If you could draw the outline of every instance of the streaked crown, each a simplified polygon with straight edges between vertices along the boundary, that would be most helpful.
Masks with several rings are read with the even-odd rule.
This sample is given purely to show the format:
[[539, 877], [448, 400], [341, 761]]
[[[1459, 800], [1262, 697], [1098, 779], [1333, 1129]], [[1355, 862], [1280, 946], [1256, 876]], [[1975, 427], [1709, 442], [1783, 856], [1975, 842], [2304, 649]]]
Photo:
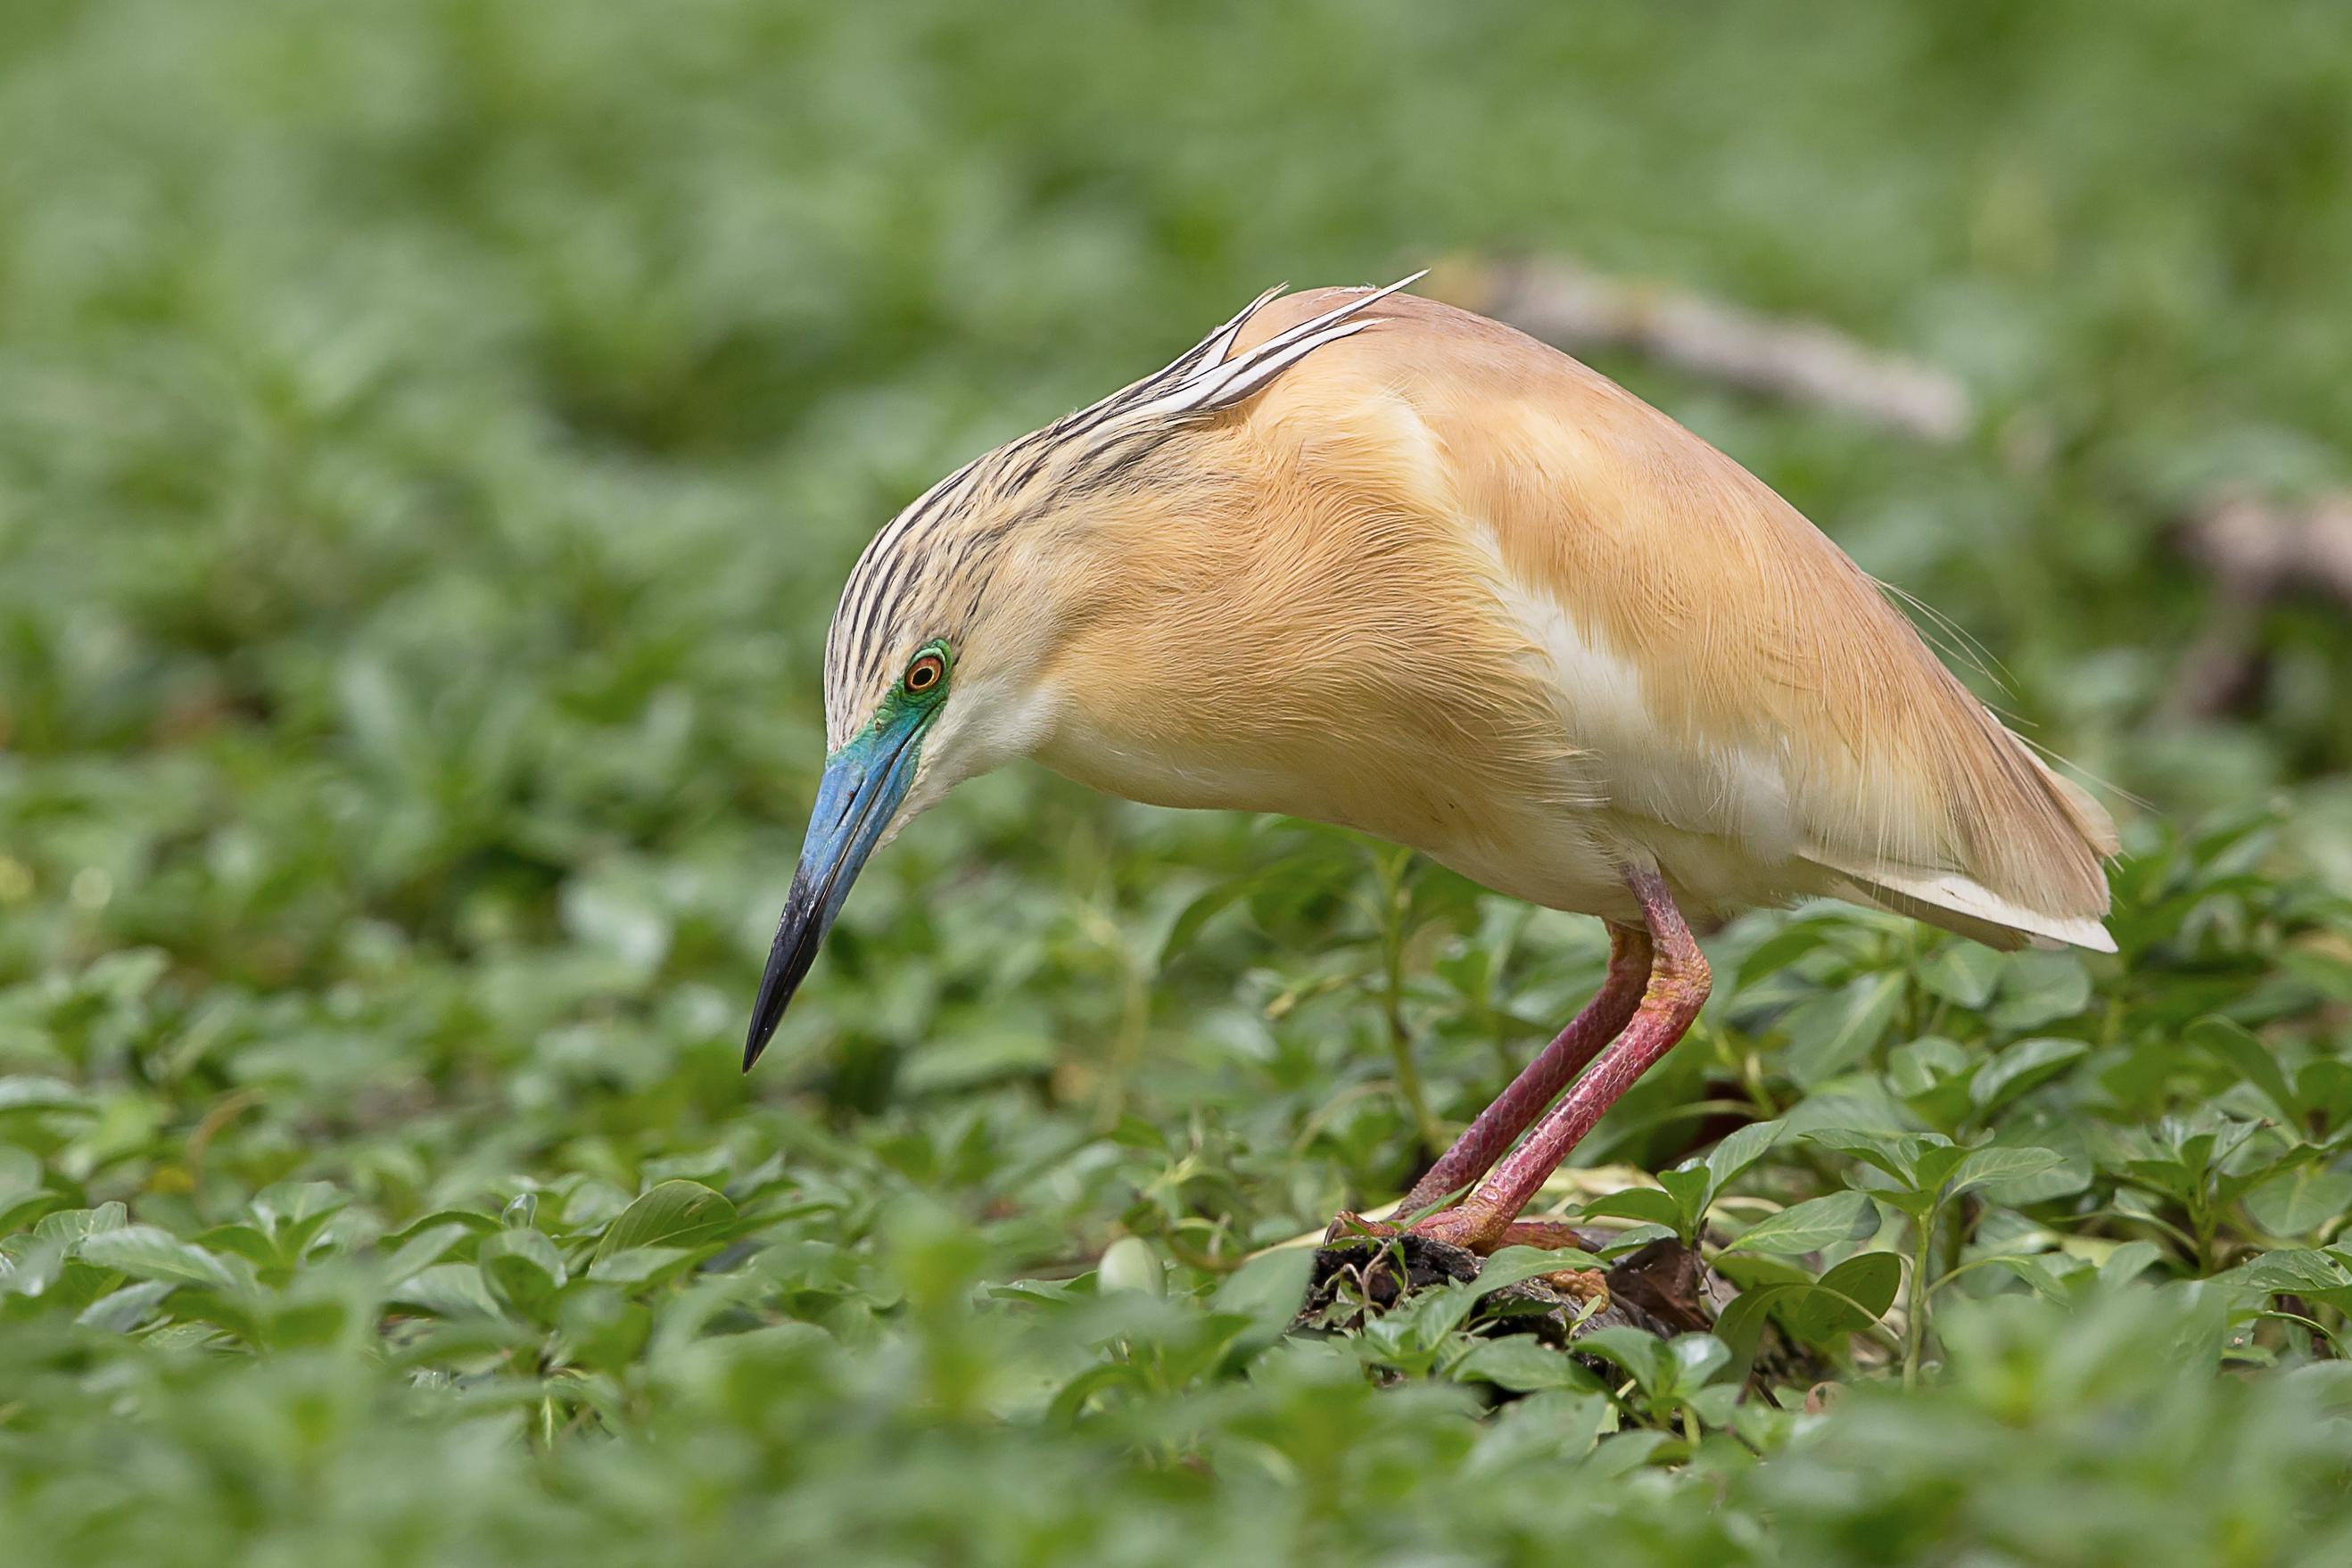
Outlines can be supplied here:
[[1365, 309], [1419, 279], [1418, 273], [1288, 329], [1235, 357], [1226, 357], [1251, 318], [1283, 290], [1270, 289], [1164, 368], [1051, 425], [976, 458], [932, 487], [876, 535], [854, 567], [829, 632], [825, 675], [828, 750], [837, 750], [866, 722], [919, 649], [936, 640], [953, 645], [982, 605], [1006, 541], [1052, 512], [1150, 480], [1152, 457], [1171, 434], [1244, 401], [1317, 349], [1376, 323]]

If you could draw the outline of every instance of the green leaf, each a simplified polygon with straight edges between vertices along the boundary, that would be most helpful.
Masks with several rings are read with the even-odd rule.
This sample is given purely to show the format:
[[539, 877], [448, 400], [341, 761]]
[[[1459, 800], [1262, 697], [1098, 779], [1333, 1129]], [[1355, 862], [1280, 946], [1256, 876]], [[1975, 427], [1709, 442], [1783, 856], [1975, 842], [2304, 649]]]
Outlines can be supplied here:
[[1312, 855], [1285, 858], [1247, 875], [1228, 879], [1197, 896], [1177, 918], [1160, 949], [1157, 963], [1163, 967], [1182, 952], [1210, 920], [1232, 903], [1250, 898], [1265, 889], [1282, 888], [1318, 858]]
[[1113, 1388], [1128, 1389], [1139, 1394], [1150, 1393], [1149, 1381], [1141, 1368], [1128, 1363], [1112, 1363], [1095, 1366], [1071, 1379], [1059, 1390], [1048, 1409], [1048, 1419], [1062, 1426], [1076, 1421], [1090, 1399], [1097, 1394]]
[[32, 1233], [37, 1240], [57, 1240], [71, 1246], [91, 1236], [121, 1229], [128, 1224], [128, 1210], [119, 1200], [90, 1208], [66, 1210], [48, 1214], [38, 1221]]
[[1738, 973], [1736, 990], [1744, 990], [1829, 942], [1832, 923], [1826, 921], [1808, 921], [1790, 924], [1760, 943], [1743, 961]]
[[502, 1228], [498, 1217], [473, 1211], [444, 1209], [433, 1212], [383, 1237], [381, 1245], [399, 1245], [428, 1230], [448, 1225], [458, 1226], [470, 1235], [486, 1235]]
[[1713, 1191], [1708, 1194], [1710, 1199], [1761, 1158], [1778, 1141], [1785, 1127], [1785, 1121], [1776, 1120], [1751, 1123], [1725, 1136], [1706, 1157], [1706, 1164], [1713, 1179]]
[[394, 1285], [404, 1282], [425, 1268], [437, 1262], [457, 1243], [472, 1233], [469, 1227], [454, 1222], [431, 1226], [408, 1237], [383, 1264], [383, 1279]]
[[1730, 1349], [1712, 1333], [1686, 1333], [1676, 1337], [1666, 1344], [1669, 1376], [1665, 1384], [1659, 1392], [1672, 1397], [1687, 1398], [1703, 1387], [1731, 1358]]
[[2052, 1078], [2089, 1053], [2089, 1045], [2078, 1040], [2053, 1037], [2036, 1037], [2018, 1042], [1999, 1054], [1982, 1068], [1969, 1084], [1970, 1101], [1980, 1110], [1995, 1109]]
[[2163, 1194], [2185, 1201], [2197, 1195], [2203, 1187], [2202, 1168], [2193, 1168], [2178, 1160], [2130, 1160], [2124, 1163], [2124, 1172], [2135, 1184]]
[[2096, 1277], [2088, 1261], [2060, 1254], [2001, 1256], [1993, 1260], [2026, 1283], [2040, 1297], [2061, 1305], [2073, 1305], [2076, 1298], [2074, 1281]]
[[97, 1300], [75, 1317], [76, 1325], [114, 1333], [127, 1333], [138, 1327], [180, 1286], [169, 1279], [147, 1279], [123, 1287]]
[[2324, 1251], [2293, 1248], [2266, 1252], [2249, 1263], [2217, 1278], [2217, 1282], [2247, 1287], [2280, 1293], [2314, 1293], [2352, 1286], [2352, 1275], [2342, 1260]]
[[1453, 1283], [1421, 1290], [1365, 1325], [1364, 1339], [1383, 1352], [1383, 1358], [1419, 1376], [1433, 1363], [1435, 1354], [1475, 1308], [1477, 1299], [1468, 1285]]
[[88, 1102], [82, 1091], [63, 1080], [47, 1077], [13, 1075], [0, 1078], [0, 1113], [21, 1110], [41, 1110], [77, 1107]]
[[1941, 1193], [1948, 1180], [1969, 1158], [1969, 1151], [1941, 1139], [1919, 1149], [1914, 1160], [1912, 1187], [1916, 1193], [1932, 1195]]
[[556, 1294], [569, 1276], [550, 1238], [534, 1229], [506, 1229], [484, 1238], [477, 1251], [476, 1263], [489, 1291], [520, 1315], [543, 1324], [551, 1321]]
[[2144, 1240], [2134, 1240], [2118, 1247], [2097, 1267], [2100, 1284], [2111, 1288], [2129, 1283], [2163, 1258], [2162, 1249], [2153, 1243]]
[[1886, 1079], [1890, 1089], [1906, 1100], [1934, 1091], [1956, 1079], [1967, 1079], [1980, 1064], [1979, 1060], [1956, 1041], [1938, 1036], [1925, 1036], [1888, 1051]]
[[1632, 1226], [1619, 1233], [1601, 1247], [1601, 1258], [1612, 1261], [1635, 1252], [1655, 1241], [1675, 1239], [1677, 1235], [1675, 1226], [1646, 1223]]
[[640, 1284], [654, 1279], [680, 1262], [694, 1257], [692, 1248], [647, 1247], [628, 1248], [594, 1259], [587, 1272], [588, 1279], [614, 1283]]
[[1851, 1128], [1832, 1127], [1810, 1130], [1803, 1135], [1815, 1143], [1862, 1161], [1889, 1173], [1907, 1188], [1915, 1185], [1913, 1164], [1918, 1149], [1916, 1141], [1905, 1135], [1883, 1135]]
[[142, 1279], [165, 1281], [174, 1285], [196, 1285], [226, 1289], [235, 1287], [236, 1279], [215, 1255], [177, 1239], [168, 1232], [151, 1226], [132, 1226], [88, 1237], [80, 1245], [78, 1255], [85, 1262]]
[[1782, 1057], [1783, 1068], [1799, 1085], [1810, 1089], [1845, 1070], [1876, 1048], [1901, 1006], [1908, 977], [1901, 970], [1860, 976], [1836, 994], [1794, 1009], [1785, 1024], [1790, 1040]]
[[2352, 1063], [2334, 1058], [2322, 1058], [2305, 1064], [2295, 1079], [2296, 1105], [2304, 1117], [2320, 1116], [2330, 1131], [2339, 1129], [2348, 1115], [2352, 1115]]
[[2181, 1037], [2189, 1044], [2203, 1049], [2222, 1060], [2269, 1099], [2282, 1121], [2295, 1123], [2301, 1108], [2297, 1097], [2289, 1087], [2281, 1066], [2267, 1046], [2242, 1025], [2221, 1016], [2210, 1015], [2190, 1024]]
[[1731, 1424], [1742, 1390], [1738, 1382], [1719, 1380], [1713, 1384], [1691, 1392], [1683, 1398], [1685, 1405], [1705, 1426], [1720, 1429]]
[[480, 1270], [469, 1264], [440, 1264], [424, 1269], [389, 1292], [389, 1300], [423, 1310], [438, 1317], [455, 1319], [472, 1317], [503, 1320], [505, 1312], [485, 1286]]
[[1250, 1259], [1223, 1281], [1213, 1300], [1213, 1310], [1249, 1317], [1258, 1333], [1278, 1334], [1286, 1330], [1303, 1304], [1314, 1265], [1314, 1254], [1304, 1247], [1271, 1250]]
[[270, 1237], [250, 1226], [231, 1225], [214, 1227], [193, 1237], [194, 1244], [215, 1253], [234, 1253], [264, 1268], [276, 1265], [279, 1259], [279, 1249]]
[[1986, 1061], [1958, 1042], [1937, 1035], [1926, 1035], [1886, 1054], [1886, 1085], [1914, 1114], [1940, 1133], [1949, 1133], [1977, 1110], [1969, 1100], [1969, 1083]]
[[1922, 985], [1933, 994], [1973, 1011], [1981, 1011], [1991, 999], [2002, 975], [2005, 955], [1974, 942], [1962, 940], [1949, 942], [1919, 964], [1916, 972]]
[[1630, 1375], [1645, 1394], [1655, 1394], [1671, 1380], [1674, 1363], [1665, 1343], [1652, 1334], [1634, 1327], [1619, 1325], [1596, 1330], [1575, 1340], [1576, 1351], [1611, 1361]]
[[1986, 1014], [1987, 1022], [1996, 1030], [2020, 1033], [2082, 1014], [2091, 1003], [2092, 989], [2089, 978], [2080, 961], [2071, 952], [2030, 950], [2009, 955], [1997, 998]]
[[2267, 1231], [2277, 1237], [2303, 1236], [2315, 1230], [2352, 1208], [2352, 1175], [2306, 1161], [2246, 1192], [2242, 1200], [2249, 1214]]
[[961, 1091], [1004, 1078], [1051, 1071], [1056, 1059], [1056, 1045], [1044, 1035], [1006, 1032], [983, 1032], [965, 1037], [931, 1043], [910, 1054], [900, 1067], [895, 1084], [909, 1095]]
[[1763, 1329], [1774, 1307], [1793, 1300], [1798, 1292], [1811, 1289], [1809, 1282], [1764, 1284], [1741, 1290], [1726, 1307], [1714, 1326], [1715, 1336], [1731, 1349], [1731, 1358], [1728, 1369], [1732, 1380], [1744, 1381], [1752, 1364]]
[[58, 1282], [65, 1273], [70, 1244], [58, 1238], [36, 1238], [19, 1248], [13, 1248], [5, 1260], [8, 1266], [0, 1275], [0, 1296], [45, 1297]]
[[1687, 1240], [1695, 1238], [1715, 1184], [1712, 1173], [1706, 1165], [1694, 1162], [1661, 1173], [1658, 1178], [1666, 1194], [1674, 1200], [1677, 1216], [1673, 1223], [1679, 1236]]
[[1610, 1216], [1628, 1217], [1660, 1226], [1680, 1234], [1684, 1210], [1672, 1194], [1659, 1189], [1635, 1186], [1603, 1195], [1586, 1205], [1580, 1212], [1585, 1219]]
[[484, 1238], [475, 1256], [478, 1263], [504, 1257], [527, 1263], [559, 1287], [568, 1279], [568, 1271], [551, 1238], [534, 1228], [506, 1229]]
[[1564, 1270], [1580, 1270], [1598, 1266], [1600, 1260], [1582, 1251], [1517, 1246], [1500, 1249], [1486, 1259], [1476, 1279], [1467, 1288], [1474, 1300], [1536, 1276]]
[[1528, 1393], [1551, 1389], [1591, 1391], [1597, 1387], [1593, 1375], [1569, 1354], [1549, 1347], [1529, 1334], [1513, 1334], [1482, 1342], [1451, 1369], [1454, 1378], [1484, 1381], [1515, 1392]]
[[2325, 1152], [2317, 1146], [2306, 1143], [2292, 1146], [2275, 1160], [2249, 1162], [2244, 1168], [2234, 1172], [2217, 1168], [2213, 1173], [2212, 1190], [2223, 1204], [2238, 1202], [2252, 1190], [2296, 1171], [2315, 1165], [2322, 1159]]
[[0, 1206], [0, 1236], [11, 1233], [33, 1224], [58, 1208], [68, 1201], [63, 1195], [51, 1192], [43, 1191], [29, 1194]]
[[[273, 1234], [282, 1226], [311, 1222], [322, 1222], [350, 1204], [350, 1195], [328, 1182], [289, 1182], [274, 1184], [256, 1195], [250, 1205], [254, 1213]], [[312, 1223], [304, 1235], [314, 1234], [318, 1224]]]
[[1814, 1276], [1801, 1267], [1776, 1256], [1727, 1249], [1718, 1253], [1713, 1264], [1715, 1270], [1742, 1291], [1783, 1284], [1810, 1285]]
[[1950, 1199], [1977, 1188], [1998, 1183], [2016, 1181], [2037, 1175], [2064, 1163], [2063, 1155], [2042, 1148], [1994, 1146], [1972, 1151], [1958, 1164], [1944, 1194]]
[[1799, 1334], [1814, 1342], [1827, 1342], [1836, 1335], [1866, 1330], [1892, 1305], [1903, 1278], [1902, 1262], [1894, 1252], [1864, 1252], [1841, 1263], [1823, 1275], [1803, 1302], [1799, 1314]]
[[736, 1218], [736, 1208], [723, 1194], [692, 1181], [674, 1180], [661, 1183], [636, 1199], [607, 1228], [593, 1256], [599, 1261], [629, 1247], [656, 1245], [689, 1247], [715, 1234]]
[[1877, 1207], [1868, 1193], [1848, 1190], [1801, 1203], [1765, 1217], [1731, 1243], [1734, 1249], [1785, 1255], [1809, 1254], [1837, 1244], [1867, 1238], [1875, 1234], [1881, 1221]]

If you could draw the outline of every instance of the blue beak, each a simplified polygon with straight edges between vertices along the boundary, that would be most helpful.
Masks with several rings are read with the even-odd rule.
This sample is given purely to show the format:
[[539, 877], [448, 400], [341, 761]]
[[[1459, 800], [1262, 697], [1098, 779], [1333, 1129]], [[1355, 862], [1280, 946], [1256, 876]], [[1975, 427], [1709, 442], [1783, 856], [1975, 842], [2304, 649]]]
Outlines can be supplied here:
[[745, 1047], [743, 1068], [748, 1072], [767, 1046], [863, 866], [898, 810], [913, 779], [929, 710], [908, 708], [869, 726], [827, 759], [796, 874], [761, 980]]

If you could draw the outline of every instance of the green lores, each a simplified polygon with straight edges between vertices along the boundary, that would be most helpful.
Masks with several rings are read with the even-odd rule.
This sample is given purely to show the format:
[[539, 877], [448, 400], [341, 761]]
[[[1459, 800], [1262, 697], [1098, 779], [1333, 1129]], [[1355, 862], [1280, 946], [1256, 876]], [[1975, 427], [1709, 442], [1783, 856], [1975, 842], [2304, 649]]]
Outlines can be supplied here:
[[762, 977], [747, 1040], [743, 1064], [747, 1072], [765, 1047], [864, 863], [894, 817], [918, 770], [923, 736], [945, 704], [953, 654], [945, 640], [935, 640], [920, 648], [866, 725], [827, 759], [796, 874]]

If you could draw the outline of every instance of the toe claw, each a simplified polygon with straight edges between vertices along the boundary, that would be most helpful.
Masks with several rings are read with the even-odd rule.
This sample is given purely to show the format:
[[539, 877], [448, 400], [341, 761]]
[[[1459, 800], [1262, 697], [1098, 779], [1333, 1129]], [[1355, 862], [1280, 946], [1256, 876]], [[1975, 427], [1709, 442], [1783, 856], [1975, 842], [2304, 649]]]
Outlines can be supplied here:
[[1340, 1211], [1335, 1215], [1327, 1230], [1324, 1242], [1327, 1247], [1349, 1239], [1388, 1239], [1400, 1234], [1399, 1227], [1384, 1221], [1371, 1220], [1351, 1211]]
[[1509, 1217], [1466, 1203], [1429, 1215], [1411, 1227], [1412, 1233], [1429, 1239], [1442, 1241], [1482, 1256], [1493, 1251], [1508, 1226]]

